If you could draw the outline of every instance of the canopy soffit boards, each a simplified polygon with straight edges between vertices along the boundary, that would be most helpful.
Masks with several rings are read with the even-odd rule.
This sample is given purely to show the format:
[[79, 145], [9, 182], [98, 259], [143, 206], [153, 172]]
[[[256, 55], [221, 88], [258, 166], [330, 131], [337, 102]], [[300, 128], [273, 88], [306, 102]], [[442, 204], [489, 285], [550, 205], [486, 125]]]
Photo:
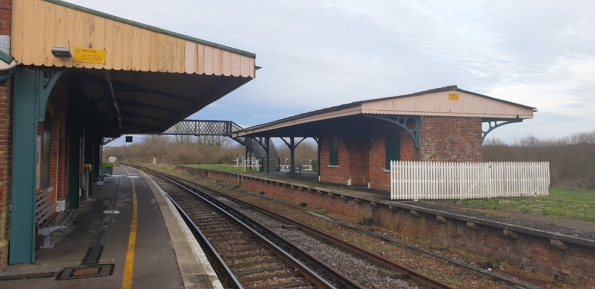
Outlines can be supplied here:
[[[20, 65], [41, 66], [57, 69], [68, 69], [71, 76], [76, 75], [84, 79], [100, 80], [107, 92], [113, 88], [121, 119], [121, 126], [110, 124], [105, 136], [140, 133], [159, 133], [251, 80], [255, 78], [255, 54], [131, 21], [58, 0], [13, 1], [12, 13], [11, 54]], [[52, 55], [52, 47], [65, 47], [76, 56], [65, 60]], [[78, 50], [105, 53], [99, 60], [90, 58], [82, 52], [83, 58], [76, 57]]]
[[532, 119], [536, 108], [499, 99], [461, 89], [456, 86], [448, 86], [440, 88], [405, 95], [367, 100], [354, 102], [305, 113], [264, 124], [250, 127], [234, 133], [234, 137], [255, 136], [281, 137], [286, 136], [313, 136], [322, 126], [333, 125], [343, 126], [362, 122], [361, 116], [370, 115], [389, 117], [402, 116], [440, 116], [473, 117], [481, 118], [485, 121], [498, 121]]

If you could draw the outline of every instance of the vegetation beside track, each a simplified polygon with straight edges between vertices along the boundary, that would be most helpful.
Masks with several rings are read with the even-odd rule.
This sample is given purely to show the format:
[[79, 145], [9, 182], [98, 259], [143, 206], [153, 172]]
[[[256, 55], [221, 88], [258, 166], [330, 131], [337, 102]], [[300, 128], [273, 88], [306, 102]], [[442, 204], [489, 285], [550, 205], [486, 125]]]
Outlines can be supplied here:
[[581, 191], [573, 189], [551, 188], [548, 196], [540, 197], [504, 198], [483, 199], [469, 200], [454, 200], [450, 202], [469, 209], [473, 209], [492, 210], [500, 212], [507, 211], [538, 215], [581, 220], [591, 222], [595, 222], [595, 214], [592, 213], [595, 211], [595, 191]]

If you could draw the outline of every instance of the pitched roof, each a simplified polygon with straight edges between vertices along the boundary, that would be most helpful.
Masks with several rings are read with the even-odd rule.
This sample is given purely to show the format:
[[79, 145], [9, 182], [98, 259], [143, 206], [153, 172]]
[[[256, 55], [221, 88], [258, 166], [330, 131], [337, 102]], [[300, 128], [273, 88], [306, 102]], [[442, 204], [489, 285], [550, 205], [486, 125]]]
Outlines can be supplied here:
[[444, 116], [477, 117], [490, 120], [499, 119], [523, 119], [532, 118], [536, 108], [503, 100], [461, 89], [453, 85], [409, 94], [351, 102], [300, 114], [275, 121], [247, 128], [239, 132], [239, 136], [247, 134], [323, 120], [363, 114], [396, 116], [401, 115], [424, 116]]

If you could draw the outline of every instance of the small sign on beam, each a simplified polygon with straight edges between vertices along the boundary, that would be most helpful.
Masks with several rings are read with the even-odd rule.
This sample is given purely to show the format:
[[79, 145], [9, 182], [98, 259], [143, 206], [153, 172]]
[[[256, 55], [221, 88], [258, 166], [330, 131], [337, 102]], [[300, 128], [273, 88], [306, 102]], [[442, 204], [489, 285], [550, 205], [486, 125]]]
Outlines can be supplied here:
[[86, 63], [101, 64], [105, 64], [106, 60], [106, 49], [97, 49], [89, 48], [75, 47], [73, 57], [74, 62]]

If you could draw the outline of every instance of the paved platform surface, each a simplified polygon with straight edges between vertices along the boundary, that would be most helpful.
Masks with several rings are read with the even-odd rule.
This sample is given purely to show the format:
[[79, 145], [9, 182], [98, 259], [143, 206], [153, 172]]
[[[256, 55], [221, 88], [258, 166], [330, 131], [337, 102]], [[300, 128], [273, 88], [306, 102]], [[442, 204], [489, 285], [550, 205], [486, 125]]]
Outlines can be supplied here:
[[[96, 187], [90, 199], [82, 201], [80, 211], [71, 227], [61, 232], [54, 232], [52, 236], [53, 248], [36, 250], [36, 264], [11, 265], [0, 273], [0, 288], [61, 288], [175, 288], [223, 288], [190, 232], [173, 207], [151, 180], [129, 167], [115, 166], [113, 176], [107, 177], [102, 185]], [[61, 277], [70, 277], [75, 279], [59, 280], [56, 276], [65, 268], [76, 268], [62, 272]]]

